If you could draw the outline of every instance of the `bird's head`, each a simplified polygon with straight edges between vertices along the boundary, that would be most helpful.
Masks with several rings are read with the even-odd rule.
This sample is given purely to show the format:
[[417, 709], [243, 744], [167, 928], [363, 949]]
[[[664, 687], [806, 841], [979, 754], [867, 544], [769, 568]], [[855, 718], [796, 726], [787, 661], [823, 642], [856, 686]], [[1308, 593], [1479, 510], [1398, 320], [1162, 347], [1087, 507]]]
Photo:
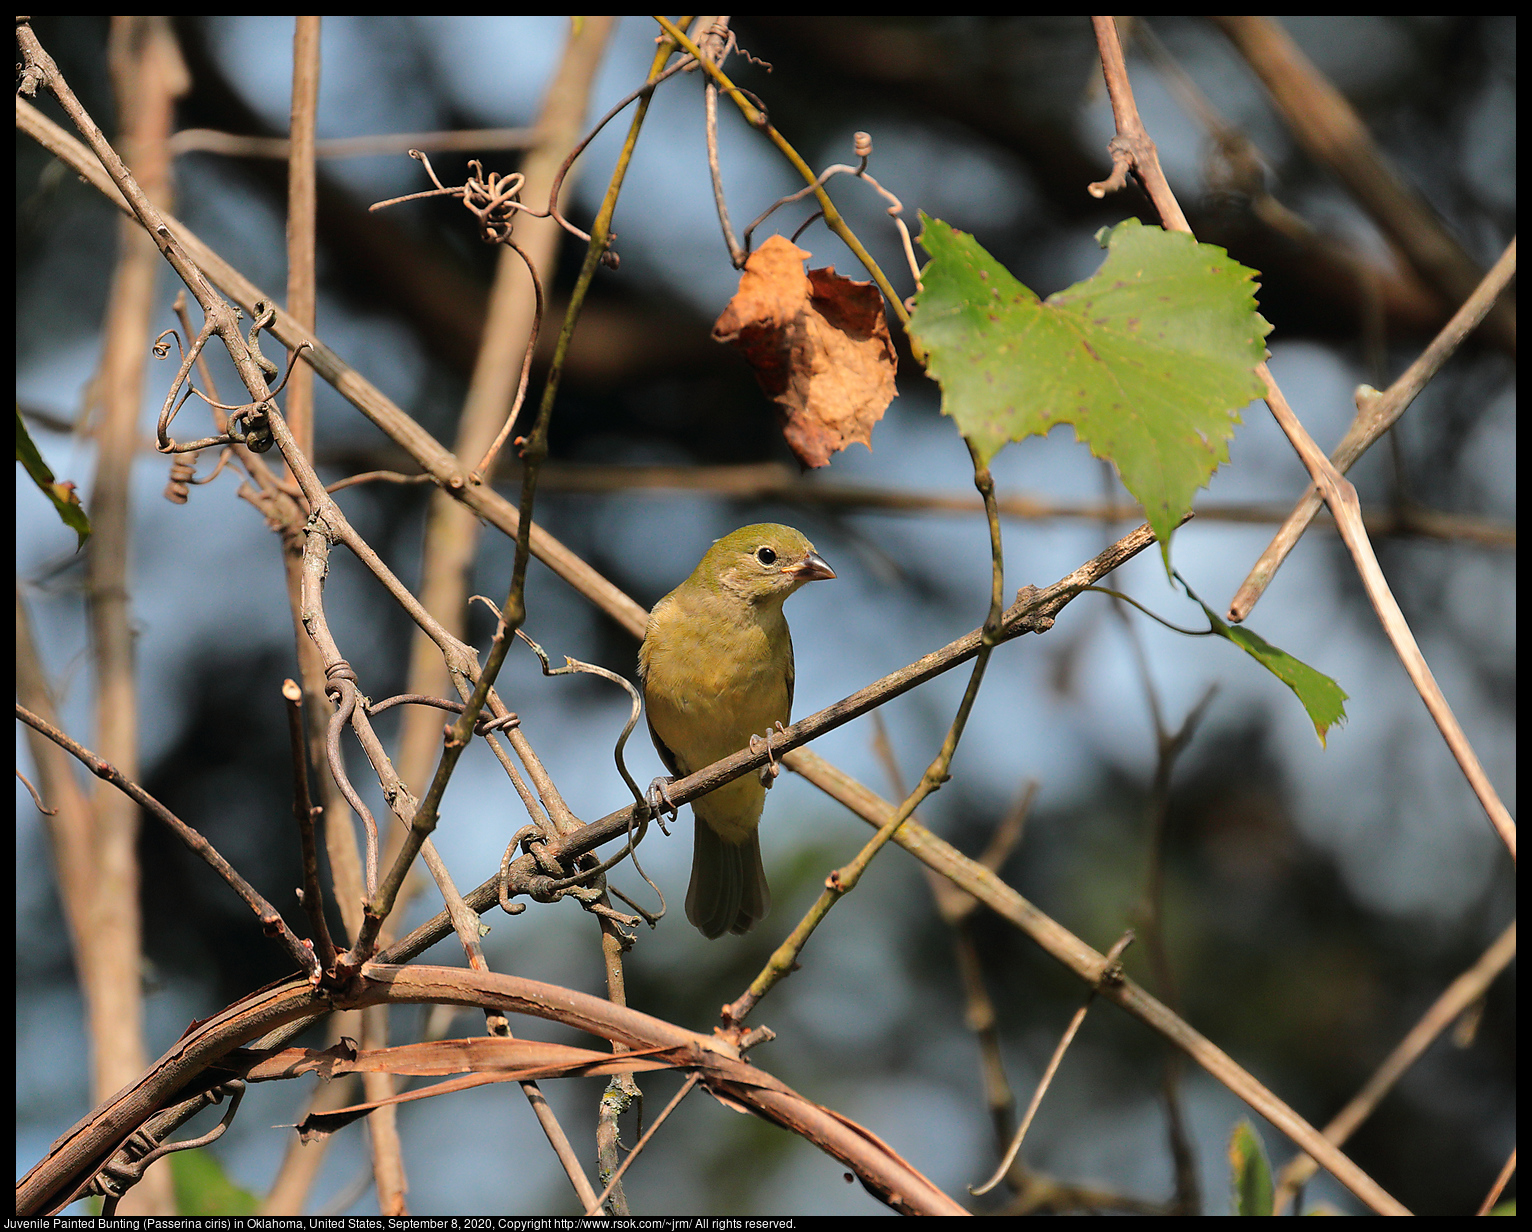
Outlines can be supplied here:
[[835, 573], [801, 532], [781, 524], [764, 523], [746, 526], [715, 542], [699, 563], [694, 579], [711, 589], [715, 588], [738, 594], [751, 603], [781, 602], [807, 581], [836, 578]]

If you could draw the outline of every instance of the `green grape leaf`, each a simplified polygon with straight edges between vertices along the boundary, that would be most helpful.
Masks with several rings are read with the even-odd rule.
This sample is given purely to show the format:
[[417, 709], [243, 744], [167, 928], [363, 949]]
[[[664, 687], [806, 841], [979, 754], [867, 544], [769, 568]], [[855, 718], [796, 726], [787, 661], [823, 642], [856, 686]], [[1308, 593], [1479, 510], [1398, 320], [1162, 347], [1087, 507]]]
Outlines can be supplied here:
[[1202, 607], [1214, 632], [1239, 647], [1287, 685], [1297, 696], [1315, 727], [1319, 741], [1324, 747], [1329, 728], [1345, 722], [1344, 702], [1349, 695], [1334, 680], [1272, 644], [1246, 626], [1230, 626], [1215, 614], [1177, 574], [1176, 578], [1187, 591], [1188, 595]]
[[909, 330], [928, 355], [928, 371], [943, 387], [943, 409], [986, 463], [1007, 443], [1068, 423], [1094, 456], [1112, 461], [1163, 546], [1217, 466], [1228, 460], [1228, 445], [1241, 408], [1265, 391], [1254, 370], [1263, 361], [1269, 325], [1256, 310], [1254, 272], [1228, 257], [1223, 249], [1129, 219], [1096, 237], [1110, 250], [1100, 270], [1091, 278], [1041, 301], [968, 235], [922, 213], [921, 244], [930, 255]]
[[1249, 1120], [1242, 1118], [1234, 1128], [1229, 1143], [1232, 1189], [1232, 1214], [1239, 1216], [1272, 1216], [1274, 1207], [1274, 1187], [1269, 1165], [1261, 1140]]

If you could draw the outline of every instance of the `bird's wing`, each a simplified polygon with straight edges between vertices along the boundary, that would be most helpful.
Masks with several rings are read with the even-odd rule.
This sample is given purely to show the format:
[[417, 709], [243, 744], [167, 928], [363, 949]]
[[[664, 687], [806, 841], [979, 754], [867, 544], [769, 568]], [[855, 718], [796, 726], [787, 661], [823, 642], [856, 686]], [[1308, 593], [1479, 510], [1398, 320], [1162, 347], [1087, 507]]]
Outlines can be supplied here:
[[788, 707], [787, 720], [791, 722], [791, 710], [794, 694], [795, 672], [794, 656], [790, 630], [787, 634], [786, 688]]
[[662, 761], [672, 776], [680, 776], [682, 772], [675, 754], [666, 744], [660, 736], [646, 713], [646, 720], [653, 744]]

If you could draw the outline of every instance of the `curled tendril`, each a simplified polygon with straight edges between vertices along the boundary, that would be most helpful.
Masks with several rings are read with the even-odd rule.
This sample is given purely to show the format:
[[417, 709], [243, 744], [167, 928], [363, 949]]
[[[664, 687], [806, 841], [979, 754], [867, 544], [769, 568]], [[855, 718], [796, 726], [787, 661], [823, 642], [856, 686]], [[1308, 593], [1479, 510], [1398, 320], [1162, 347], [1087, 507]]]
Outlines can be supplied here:
[[[753, 231], [779, 208], [803, 199], [823, 187], [828, 180], [837, 175], [849, 175], [866, 183], [889, 203], [886, 212], [893, 220], [899, 231], [905, 255], [918, 292], [923, 288], [911, 238], [904, 220], [900, 217], [903, 207], [899, 199], [866, 172], [873, 149], [873, 142], [870, 133], [859, 131], [854, 134], [854, 151], [859, 161], [858, 167], [836, 164], [826, 168], [813, 183], [776, 201], [749, 225], [744, 232], [744, 253], [749, 256]], [[809, 225], [823, 216], [822, 211], [816, 211], [790, 237], [794, 242]]]
[[[156, 447], [160, 452], [176, 454], [191, 453], [213, 446], [242, 445], [256, 453], [268, 452], [276, 442], [269, 425], [269, 413], [275, 406], [274, 399], [283, 391], [301, 354], [313, 348], [313, 343], [304, 340], [290, 353], [287, 369], [276, 389], [269, 392], [266, 398], [242, 404], [224, 404], [198, 390], [190, 378], [191, 368], [214, 333], [210, 320], [205, 322], [189, 348], [183, 346], [179, 332], [173, 329], [164, 331], [152, 345], [152, 352], [161, 360], [169, 356], [169, 338], [174, 340], [181, 357], [177, 373], [166, 396], [156, 428]], [[169, 427], [193, 393], [213, 409], [230, 413], [226, 429], [218, 435], [188, 442], [178, 442], [169, 436]], [[269, 301], [261, 300], [254, 305], [255, 315], [248, 337], [248, 350], [265, 377], [274, 377], [280, 369], [260, 352], [259, 333], [275, 321], [276, 309]]]

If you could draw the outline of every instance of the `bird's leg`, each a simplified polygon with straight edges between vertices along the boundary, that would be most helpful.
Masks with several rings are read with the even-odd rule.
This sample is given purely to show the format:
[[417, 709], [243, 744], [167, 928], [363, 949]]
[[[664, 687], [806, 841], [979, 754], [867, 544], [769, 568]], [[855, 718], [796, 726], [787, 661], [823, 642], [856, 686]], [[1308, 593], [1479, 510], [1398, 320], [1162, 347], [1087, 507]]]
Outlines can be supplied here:
[[659, 823], [662, 831], [668, 834], [664, 829], [663, 816], [664, 811], [668, 810], [673, 820], [678, 817], [678, 806], [669, 798], [668, 787], [675, 779], [667, 776], [660, 776], [653, 779], [646, 794], [646, 801], [651, 814]]
[[769, 761], [759, 771], [760, 782], [768, 789], [773, 786], [781, 768], [775, 759], [771, 745], [771, 741], [773, 733], [781, 733], [785, 735], [785, 729], [781, 721], [776, 720], [773, 731], [768, 731], [764, 737], [756, 734], [751, 734], [749, 746], [752, 753], [759, 752], [764, 747]]

